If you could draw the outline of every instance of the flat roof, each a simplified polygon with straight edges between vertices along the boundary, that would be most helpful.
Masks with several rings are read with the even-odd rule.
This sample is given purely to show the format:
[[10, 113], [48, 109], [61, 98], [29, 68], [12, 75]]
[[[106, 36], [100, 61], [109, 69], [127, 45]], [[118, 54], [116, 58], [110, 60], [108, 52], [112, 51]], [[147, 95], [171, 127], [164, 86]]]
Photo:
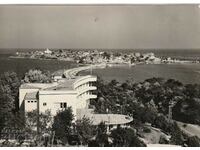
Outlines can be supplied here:
[[21, 89], [34, 89], [47, 90], [45, 91], [50, 90], [74, 90], [73, 84], [76, 83], [74, 82], [82, 78], [85, 79], [83, 78], [87, 76], [75, 76], [75, 78], [69, 78], [71, 79], [63, 78], [61, 79], [56, 82], [50, 83], [25, 83], [20, 86]]
[[97, 125], [101, 123], [102, 122], [103, 122], [107, 125], [115, 125], [122, 124], [126, 124], [132, 121], [133, 119], [130, 117], [126, 115], [116, 114], [92, 114], [89, 118], [91, 119], [94, 125]]
[[39, 92], [30, 92], [32, 93], [27, 93], [25, 96], [25, 100], [36, 100], [37, 98], [37, 93]]
[[101, 123], [102, 122], [103, 122], [107, 125], [111, 125], [126, 124], [134, 120], [133, 119], [133, 118], [127, 115], [119, 114], [95, 114], [93, 109], [77, 109], [77, 114], [76, 114], [78, 119], [80, 119], [84, 117], [89, 118], [92, 122], [93, 125], [97, 125]]
[[73, 82], [74, 83], [76, 79], [69, 79], [71, 80], [67, 79], [61, 79], [63, 80], [59, 81], [58, 85], [50, 87], [43, 89], [44, 90], [74, 90], [73, 86]]
[[21, 84], [20, 88], [23, 89], [40, 89], [47, 88], [53, 86], [54, 86], [58, 83], [54, 84], [56, 83], [23, 83], [25, 84]]

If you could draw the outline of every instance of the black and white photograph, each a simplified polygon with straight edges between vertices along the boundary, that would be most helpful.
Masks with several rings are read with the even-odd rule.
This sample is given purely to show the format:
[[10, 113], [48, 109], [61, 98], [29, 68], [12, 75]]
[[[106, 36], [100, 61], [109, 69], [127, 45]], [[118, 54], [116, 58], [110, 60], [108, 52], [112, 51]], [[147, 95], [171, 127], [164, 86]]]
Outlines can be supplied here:
[[147, 4], [94, 4], [0, 4], [0, 147], [200, 147], [200, 4], [161, 4], [157, 3]]

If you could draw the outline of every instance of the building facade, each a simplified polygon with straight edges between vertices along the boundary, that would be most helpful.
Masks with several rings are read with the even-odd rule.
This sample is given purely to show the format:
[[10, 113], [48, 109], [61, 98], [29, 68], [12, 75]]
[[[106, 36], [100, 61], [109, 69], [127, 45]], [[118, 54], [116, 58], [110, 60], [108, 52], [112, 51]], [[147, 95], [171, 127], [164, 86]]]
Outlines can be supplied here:
[[132, 118], [128, 116], [120, 114], [95, 114], [93, 109], [89, 109], [90, 100], [98, 98], [94, 92], [97, 88], [94, 83], [97, 81], [97, 76], [88, 75], [86, 76], [73, 76], [73, 78], [58, 78], [52, 83], [26, 83], [21, 85], [19, 91], [19, 102], [20, 108], [24, 110], [25, 113], [30, 112], [37, 109], [39, 113], [45, 113], [48, 109], [54, 117], [59, 111], [63, 110], [68, 107], [71, 107], [75, 118], [75, 120], [85, 117], [89, 118], [93, 123], [94, 125], [98, 125], [101, 122], [105, 122], [105, 124], [110, 125], [126, 124], [132, 121]]
[[52, 115], [56, 115], [57, 112], [68, 107], [71, 107], [76, 118], [76, 113], [77, 109], [86, 109], [89, 107], [89, 103], [91, 99], [94, 99], [98, 97], [92, 92], [92, 91], [96, 90], [96, 86], [93, 86], [93, 82], [96, 82], [97, 78], [97, 77], [89, 75], [86, 76], [77, 77], [74, 79], [68, 79], [62, 78], [52, 83], [26, 83], [21, 85], [19, 91], [19, 102], [20, 108], [24, 109], [25, 112], [29, 112], [35, 110], [39, 110], [40, 113], [44, 113], [46, 110], [50, 110]]

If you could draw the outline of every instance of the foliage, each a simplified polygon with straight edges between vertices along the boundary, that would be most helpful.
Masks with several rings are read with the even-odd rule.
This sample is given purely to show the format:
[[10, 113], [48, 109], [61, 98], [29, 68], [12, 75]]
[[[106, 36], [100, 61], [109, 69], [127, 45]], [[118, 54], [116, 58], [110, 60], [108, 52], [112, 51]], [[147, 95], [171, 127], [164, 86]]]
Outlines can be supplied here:
[[51, 129], [52, 120], [51, 113], [49, 110], [45, 111], [45, 113], [42, 113], [38, 114], [37, 110], [32, 110], [34, 111], [28, 112], [26, 114], [26, 120], [25, 127], [28, 132], [36, 131], [38, 128], [38, 132], [41, 134], [46, 133]]
[[109, 146], [108, 138], [107, 131], [105, 123], [101, 122], [98, 126], [97, 130], [97, 134], [95, 139], [96, 143], [99, 143], [97, 144], [101, 147], [105, 147]]
[[173, 124], [167, 121], [169, 120], [166, 118], [167, 117], [162, 114], [161, 114], [157, 116], [152, 124], [152, 126], [156, 127], [157, 128], [161, 129], [166, 132], [169, 133], [170, 133], [172, 128], [171, 128]]
[[13, 112], [12, 112], [14, 108], [14, 101], [11, 96], [7, 95], [9, 94], [4, 93], [2, 87], [0, 87], [0, 112], [1, 116], [0, 114], [0, 131], [5, 127], [9, 125], [9, 123], [10, 119], [13, 114]]
[[16, 73], [12, 72], [4, 72], [0, 77], [0, 113], [0, 131], [6, 126], [8, 126], [10, 121], [11, 121], [11, 118], [13, 118], [14, 112], [18, 109], [16, 106], [17, 99], [18, 93], [18, 89], [20, 85], [20, 82], [18, 78]]
[[85, 117], [84, 117], [81, 119], [76, 121], [76, 129], [79, 136], [81, 140], [83, 145], [87, 145], [88, 144], [90, 139], [93, 137], [94, 137], [95, 128], [92, 124], [91, 120]]
[[193, 137], [189, 137], [186, 142], [187, 144], [187, 146], [192, 147], [200, 147], [200, 139], [196, 136], [191, 136]]
[[90, 140], [88, 144], [88, 147], [99, 147], [99, 142], [98, 144], [96, 140]]
[[147, 133], [151, 133], [151, 129], [147, 127], [144, 127], [143, 130], [143, 132]]
[[16, 73], [14, 72], [5, 72], [0, 76], [1, 84], [1, 85], [6, 86], [10, 89], [12, 97], [14, 97], [18, 96], [18, 89], [20, 85], [20, 81]]
[[178, 126], [176, 122], [175, 122], [172, 127], [171, 136], [170, 143], [172, 144], [179, 145], [183, 145], [184, 143], [184, 136], [182, 131], [181, 130]]
[[23, 79], [23, 82], [28, 83], [50, 83], [52, 81], [51, 74], [48, 72], [44, 72], [40, 70], [34, 69], [35, 70], [30, 69], [26, 74], [25, 72], [25, 75]]
[[172, 79], [166, 80], [162, 78], [154, 78], [148, 79], [143, 82], [137, 83], [132, 83], [127, 81], [123, 83], [118, 83], [115, 79], [108, 83], [105, 83], [103, 80], [98, 78], [97, 83], [98, 90], [97, 92], [98, 98], [91, 103], [95, 106], [95, 111], [98, 113], [120, 113], [132, 116], [138, 121], [145, 122], [154, 123], [154, 120], [158, 117], [157, 114], [169, 115], [168, 114], [170, 102], [174, 103], [174, 106], [172, 110], [172, 117], [173, 119], [188, 123], [200, 124], [200, 85], [194, 84], [184, 85], [180, 82], [176, 80]]
[[72, 131], [71, 126], [72, 128], [72, 122], [74, 118], [74, 115], [73, 115], [71, 107], [66, 108], [65, 110], [58, 112], [56, 116], [54, 117], [54, 121], [52, 127], [53, 131], [55, 131], [55, 138], [59, 139], [64, 143], [68, 142], [68, 139]]
[[200, 86], [198, 85], [186, 85], [186, 88], [184, 92], [186, 96], [186, 98], [182, 100], [178, 101], [173, 110], [175, 119], [183, 122], [196, 124], [200, 124], [200, 108], [199, 110], [200, 104], [200, 97], [199, 99], [200, 93]]
[[117, 128], [111, 131], [111, 136], [113, 140], [113, 146], [118, 147], [131, 147], [129, 146], [136, 147], [142, 147], [147, 146], [141, 141], [140, 141], [136, 135], [134, 130], [130, 128], [122, 128], [118, 126]]

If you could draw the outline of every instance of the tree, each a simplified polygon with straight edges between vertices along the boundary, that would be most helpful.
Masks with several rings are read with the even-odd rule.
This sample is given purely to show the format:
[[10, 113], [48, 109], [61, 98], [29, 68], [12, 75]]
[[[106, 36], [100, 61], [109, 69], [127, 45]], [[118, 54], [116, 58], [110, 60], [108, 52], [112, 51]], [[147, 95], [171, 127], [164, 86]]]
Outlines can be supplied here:
[[167, 117], [166, 117], [162, 114], [161, 114], [157, 116], [152, 124], [152, 126], [157, 127], [155, 128], [160, 128], [161, 129], [167, 133], [171, 133], [172, 125], [173, 124], [169, 123]]
[[79, 136], [81, 140], [83, 145], [87, 145], [88, 144], [90, 139], [93, 137], [94, 137], [95, 128], [92, 124], [91, 120], [85, 117], [84, 117], [81, 119], [76, 121], [76, 129]]
[[184, 139], [183, 134], [181, 130], [178, 126], [176, 122], [175, 121], [172, 127], [171, 136], [170, 142], [171, 140], [171, 144], [179, 145], [183, 145], [184, 141]]
[[98, 143], [100, 147], [105, 147], [109, 146], [108, 137], [107, 133], [106, 135], [107, 131], [106, 126], [104, 122], [102, 122], [98, 125], [97, 130], [97, 134], [95, 139], [96, 143]]
[[71, 133], [72, 133], [72, 128], [71, 130], [72, 124], [72, 122], [74, 118], [74, 115], [73, 115], [71, 107], [66, 108], [64, 111], [62, 111], [58, 112], [56, 116], [54, 117], [54, 121], [52, 127], [53, 131], [55, 131], [55, 138], [59, 139], [64, 143], [68, 142], [68, 139]]
[[40, 113], [39, 116], [39, 125], [38, 123], [39, 130], [41, 133], [50, 132], [52, 127], [52, 122], [53, 124], [52, 119], [53, 119], [51, 113], [51, 111], [50, 110], [46, 110], [44, 113]]
[[125, 146], [125, 134], [124, 130], [120, 127], [116, 127], [118, 128], [113, 130], [112, 129], [111, 136], [113, 139], [113, 146], [117, 147], [121, 147]]
[[10, 127], [12, 121], [15, 117], [14, 116], [17, 109], [18, 111], [18, 107], [16, 102], [18, 102], [18, 89], [20, 85], [20, 82], [18, 78], [16, 73], [14, 72], [6, 72], [0, 75], [0, 115], [0, 131], [5, 127]]
[[20, 81], [16, 73], [15, 72], [11, 72], [12, 71], [8, 72], [4, 72], [0, 77], [1, 83], [1, 85], [6, 86], [10, 89], [11, 93], [11, 96], [15, 99], [17, 96], [18, 98], [18, 92], [20, 84]]
[[[42, 137], [43, 135], [48, 134], [50, 135], [51, 134], [52, 126], [52, 121], [51, 112], [48, 110], [43, 113], [38, 114], [37, 110], [32, 110], [34, 111], [28, 112], [26, 113], [25, 122], [25, 134], [30, 136], [33, 137], [37, 135], [38, 137]], [[40, 142], [39, 140], [38, 142]]]
[[200, 147], [200, 139], [196, 136], [191, 136], [193, 137], [189, 137], [186, 142], [189, 147]]
[[14, 104], [14, 100], [12, 96], [10, 95], [10, 91], [9, 91], [10, 89], [6, 86], [7, 87], [0, 85], [0, 115], [1, 113], [0, 118], [0, 131], [5, 127], [9, 125], [9, 122], [12, 117], [14, 108], [15, 108]]
[[110, 59], [111, 54], [107, 52], [105, 52], [101, 55], [108, 60]]
[[2, 92], [11, 98], [13, 102], [12, 101], [14, 108], [12, 107], [15, 111], [18, 110], [18, 92], [20, 84], [20, 81], [16, 73], [14, 72], [3, 72], [5, 73], [1, 74], [0, 79], [0, 84]]
[[13, 114], [12, 111], [13, 106], [12, 101], [12, 100], [9, 96], [2, 94], [4, 95], [1, 95], [2, 93], [0, 92], [1, 98], [0, 99], [0, 132], [5, 126], [6, 128], [9, 124], [10, 119]]
[[25, 74], [23, 81], [26, 83], [50, 83], [52, 81], [51, 74], [48, 72], [44, 72], [40, 70], [34, 69], [33, 71], [32, 69], [30, 70], [26, 73]]
[[147, 145], [139, 139], [136, 135], [135, 131], [131, 128], [122, 128], [118, 126], [117, 128], [111, 131], [111, 136], [113, 140], [113, 146], [118, 147], [144, 147]]
[[109, 84], [112, 88], [113, 87], [116, 86], [119, 82], [118, 81], [114, 79], [115, 80], [111, 80]]

